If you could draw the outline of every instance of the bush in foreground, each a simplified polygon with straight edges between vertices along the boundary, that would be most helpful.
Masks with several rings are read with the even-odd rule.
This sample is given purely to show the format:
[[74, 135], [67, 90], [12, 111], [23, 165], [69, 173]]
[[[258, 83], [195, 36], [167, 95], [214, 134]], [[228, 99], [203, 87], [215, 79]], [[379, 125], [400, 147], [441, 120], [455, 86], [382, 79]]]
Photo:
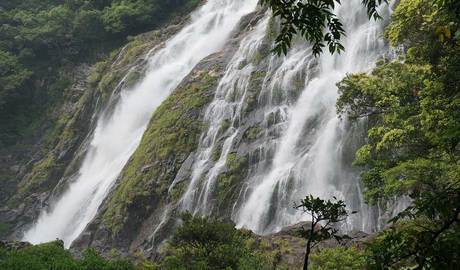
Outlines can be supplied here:
[[73, 258], [69, 250], [64, 249], [62, 241], [55, 241], [53, 242], [27, 247], [17, 250], [9, 250], [4, 248], [0, 248], [0, 269], [17, 270], [96, 270], [134, 270], [135, 268], [133, 264], [126, 260], [107, 260], [100, 256], [95, 250], [91, 249], [86, 250], [82, 259], [80, 260]]

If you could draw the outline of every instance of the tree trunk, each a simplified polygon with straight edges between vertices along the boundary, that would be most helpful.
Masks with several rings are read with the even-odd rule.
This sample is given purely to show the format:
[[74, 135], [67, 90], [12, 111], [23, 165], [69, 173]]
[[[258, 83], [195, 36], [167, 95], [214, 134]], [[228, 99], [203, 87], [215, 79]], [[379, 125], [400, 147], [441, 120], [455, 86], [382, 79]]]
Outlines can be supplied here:
[[307, 243], [306, 252], [304, 260], [304, 265], [303, 270], [308, 270], [309, 257], [311, 250], [312, 241], [315, 228], [317, 223], [312, 215], [312, 220], [310, 228], [310, 231]]
[[310, 242], [308, 242], [306, 250], [305, 258], [304, 259], [304, 263], [303, 270], [308, 270], [309, 255], [310, 253]]

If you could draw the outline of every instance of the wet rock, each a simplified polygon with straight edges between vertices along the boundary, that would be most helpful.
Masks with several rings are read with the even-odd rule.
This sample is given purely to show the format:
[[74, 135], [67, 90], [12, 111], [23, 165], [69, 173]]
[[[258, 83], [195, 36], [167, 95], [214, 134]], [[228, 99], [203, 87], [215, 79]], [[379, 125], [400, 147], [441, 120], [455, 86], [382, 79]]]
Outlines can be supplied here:
[[150, 164], [143, 166], [140, 171], [143, 173], [147, 172], [149, 169], [155, 166], [155, 164]]
[[0, 249], [5, 249], [9, 251], [17, 251], [31, 246], [33, 245], [28, 242], [16, 241], [0, 241]]
[[309, 230], [311, 226], [311, 222], [309, 221], [304, 221], [306, 222], [302, 222], [288, 226], [285, 227], [278, 232], [273, 235], [276, 235], [281, 236], [286, 235], [298, 237], [299, 235], [299, 231], [304, 230]]
[[19, 165], [14, 165], [10, 167], [10, 170], [14, 173], [19, 173], [21, 169], [21, 166]]
[[180, 183], [186, 180], [190, 177], [192, 171], [192, 167], [194, 163], [195, 159], [195, 157], [192, 153], [184, 162], [181, 166], [174, 180], [173, 179], [173, 183]]

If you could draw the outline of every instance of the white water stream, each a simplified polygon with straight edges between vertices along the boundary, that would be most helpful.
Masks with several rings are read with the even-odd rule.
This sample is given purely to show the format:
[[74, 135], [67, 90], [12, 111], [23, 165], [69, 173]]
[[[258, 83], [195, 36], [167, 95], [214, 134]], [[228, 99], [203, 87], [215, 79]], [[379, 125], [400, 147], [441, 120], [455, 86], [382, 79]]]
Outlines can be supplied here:
[[[262, 125], [264, 131], [259, 135], [248, 154], [250, 162], [248, 174], [233, 205], [231, 216], [239, 227], [245, 227], [259, 233], [268, 233], [280, 230], [284, 226], [293, 224], [310, 218], [293, 209], [293, 204], [309, 194], [325, 198], [335, 197], [345, 200], [350, 209], [360, 211], [348, 219], [345, 230], [356, 229], [366, 231], [373, 231], [379, 226], [376, 214], [363, 202], [358, 174], [343, 157], [351, 152], [348, 144], [355, 142], [356, 132], [336, 115], [337, 83], [348, 73], [369, 71], [375, 64], [376, 60], [386, 52], [383, 36], [384, 21], [369, 21], [360, 0], [350, 0], [344, 2], [337, 10], [347, 30], [347, 37], [343, 39], [345, 53], [332, 55], [326, 52], [318, 59], [311, 57], [311, 48], [305, 43], [296, 44], [285, 57], [268, 56], [268, 66], [264, 71], [265, 77], [257, 98], [257, 111], [253, 114], [264, 113]], [[182, 208], [197, 213], [208, 214], [215, 210], [211, 198], [216, 194], [218, 175], [223, 173], [230, 152], [243, 152], [240, 140], [247, 127], [242, 127], [241, 122], [251, 120], [245, 119], [243, 102], [248, 94], [251, 76], [256, 76], [257, 64], [254, 58], [261, 50], [271, 27], [265, 18], [241, 43], [240, 47], [228, 66], [226, 73], [220, 83], [214, 100], [207, 109], [205, 120], [209, 128], [204, 132], [197, 153], [190, 184], [182, 200]], [[391, 10], [386, 5], [380, 12], [387, 19]], [[220, 146], [221, 150], [217, 161], [211, 153]], [[301, 92], [296, 99], [289, 98], [295, 90]], [[226, 131], [219, 130], [226, 125]], [[270, 124], [275, 119], [276, 124]]]
[[[240, 208], [233, 215], [239, 227], [245, 227], [260, 233], [266, 233], [280, 230], [282, 227], [309, 219], [309, 217], [293, 209], [293, 204], [309, 194], [327, 199], [334, 196], [345, 201], [352, 210], [359, 210], [358, 214], [349, 218], [346, 230], [356, 229], [366, 231], [374, 230], [376, 225], [369, 208], [365, 205], [361, 196], [360, 184], [357, 175], [350, 172], [343, 163], [350, 162], [342, 160], [347, 141], [350, 136], [350, 131], [345, 122], [340, 120], [336, 114], [335, 104], [338, 96], [336, 84], [348, 73], [368, 71], [373, 67], [375, 62], [386, 51], [383, 39], [383, 21], [368, 21], [360, 0], [345, 1], [337, 10], [347, 30], [347, 36], [343, 41], [346, 51], [338, 56], [325, 53], [320, 57], [314, 70], [308, 69], [309, 61], [297, 67], [302, 72], [306, 72], [306, 81], [300, 96], [295, 103], [289, 104], [285, 114], [284, 131], [275, 145], [275, 153], [270, 168], [250, 183]], [[298, 52], [294, 51], [283, 60], [289, 62], [298, 57]], [[272, 81], [286, 81], [286, 73], [280, 73]], [[383, 16], [388, 18], [389, 9], [382, 10]]]
[[100, 119], [94, 132], [91, 144], [81, 167], [77, 178], [57, 201], [51, 205], [50, 211], [44, 211], [31, 229], [25, 233], [24, 240], [34, 243], [39, 243], [53, 240], [57, 238], [64, 240], [66, 248], [75, 240], [97, 213], [98, 208], [114, 183], [117, 177], [139, 144], [151, 116], [155, 110], [170, 93], [201, 59], [218, 50], [224, 45], [242, 16], [254, 10], [257, 4], [257, 0], [208, 0], [198, 11], [193, 13], [190, 23], [166, 43], [164, 47], [149, 57], [148, 69], [145, 78], [132, 89], [124, 89], [121, 93], [121, 97], [112, 114], [108, 119]]
[[[241, 115], [251, 75], [254, 70], [254, 65], [250, 64], [241, 69], [241, 64], [256, 53], [264, 37], [268, 19], [264, 19], [247, 37], [242, 40], [239, 49], [235, 54], [217, 88], [214, 100], [208, 107], [205, 113], [205, 121], [209, 127], [200, 141], [198, 154], [194, 165], [190, 183], [187, 190], [184, 195], [182, 201], [183, 207], [187, 210], [192, 210], [196, 213], [201, 212], [207, 214], [212, 206], [209, 200], [217, 178], [221, 171], [224, 167], [235, 138], [239, 130], [233, 127], [235, 122], [239, 120]], [[200, 181], [209, 165], [213, 152], [219, 139], [219, 135], [223, 121], [230, 123], [227, 137], [223, 143], [221, 153], [217, 161], [204, 176], [206, 182], [203, 188], [199, 188]]]

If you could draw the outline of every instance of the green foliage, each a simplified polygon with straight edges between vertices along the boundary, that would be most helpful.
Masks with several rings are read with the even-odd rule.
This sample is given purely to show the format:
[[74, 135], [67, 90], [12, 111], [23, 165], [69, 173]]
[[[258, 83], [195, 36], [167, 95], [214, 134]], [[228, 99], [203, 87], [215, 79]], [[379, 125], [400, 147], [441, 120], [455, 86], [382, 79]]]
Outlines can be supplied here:
[[144, 12], [155, 8], [149, 3], [144, 3], [147, 1], [136, 1], [132, 2], [126, 1], [128, 2], [121, 2], [112, 4], [112, 6], [106, 8], [102, 16], [102, 20], [104, 24], [107, 31], [114, 33], [126, 32], [134, 26], [132, 25], [142, 24], [146, 24], [147, 21], [151, 20], [151, 14]]
[[439, 224], [439, 220], [431, 220], [424, 218], [418, 218], [414, 220], [408, 220], [399, 222], [395, 225], [379, 234], [377, 238], [369, 245], [368, 250], [367, 264], [369, 269], [399, 269], [403, 268], [414, 269], [455, 269], [458, 267], [459, 259], [458, 251], [460, 247], [460, 232], [458, 224]]
[[233, 225], [222, 222], [216, 219], [199, 217], [193, 217], [189, 212], [182, 215], [183, 224], [178, 228], [169, 244], [164, 251], [165, 256], [158, 266], [161, 269], [201, 269], [210, 269], [214, 270], [223, 269], [266, 269], [265, 260], [257, 255], [250, 249], [246, 247], [245, 242], [249, 236], [243, 232], [235, 229]]
[[118, 0], [114, 0], [111, 4], [104, 9], [101, 17], [106, 31], [116, 34], [119, 33], [125, 33], [139, 32], [139, 29], [144, 29], [149, 26], [156, 25], [166, 19], [174, 12], [181, 12], [188, 11], [200, 3], [200, 0], [181, 0], [177, 1], [171, 0], [164, 1], [154, 0], [132, 0], [128, 1]]
[[177, 183], [170, 191], [170, 196], [173, 201], [179, 201], [179, 200], [182, 196], [187, 188], [187, 184], [184, 180], [184, 182]]
[[[338, 230], [329, 226], [334, 223], [340, 222], [344, 220], [349, 216], [346, 210], [346, 206], [342, 200], [335, 201], [325, 200], [309, 195], [302, 200], [295, 208], [300, 210], [310, 216], [312, 220], [310, 228], [304, 228], [301, 232], [303, 237], [311, 241], [312, 247], [316, 246], [319, 242], [333, 238], [340, 240], [339, 236], [337, 234]], [[318, 226], [323, 222], [325, 220], [325, 224]]]
[[222, 152], [222, 147], [223, 147], [222, 143], [220, 144], [216, 144], [212, 150], [211, 157], [214, 162], [218, 161], [220, 159]]
[[[76, 97], [78, 98], [73, 103], [74, 108], [71, 110], [60, 111], [59, 114], [54, 113], [52, 119], [46, 119], [50, 124], [46, 132], [42, 135], [42, 146], [40, 150], [43, 156], [39, 156], [40, 159], [30, 165], [29, 172], [20, 182], [15, 184], [14, 193], [9, 196], [5, 196], [10, 207], [16, 207], [23, 202], [30, 203], [30, 194], [49, 191], [56, 185], [65, 169], [66, 158], [60, 154], [72, 152], [74, 148], [83, 138], [86, 129], [80, 125], [84, 120], [94, 92], [92, 91], [87, 91]], [[58, 87], [62, 90], [68, 87], [68, 80], [64, 79], [55, 83], [52, 87]], [[35, 132], [40, 124], [40, 119], [23, 132], [29, 134]], [[69, 94], [75, 97], [75, 92], [71, 90], [66, 90], [65, 95]], [[12, 181], [16, 180], [14, 176], [10, 176]], [[55, 108], [49, 108], [50, 111]], [[22, 147], [28, 147], [27, 145]]]
[[238, 157], [236, 153], [230, 153], [227, 158], [227, 162], [226, 164], [229, 170], [234, 171], [239, 171], [243, 170], [247, 167], [247, 163], [248, 163], [247, 157]]
[[[313, 48], [313, 52], [316, 56], [322, 53], [323, 49], [326, 45], [331, 53], [337, 52], [339, 53], [345, 49], [340, 42], [341, 37], [346, 34], [344, 28], [339, 18], [334, 12], [335, 7], [340, 4], [340, 0], [308, 0], [304, 1], [290, 0], [262, 0], [262, 4], [267, 4], [273, 11], [273, 15], [281, 17], [281, 32], [276, 39], [276, 46], [274, 50], [278, 55], [287, 53], [288, 49], [291, 45], [294, 36], [298, 34], [308, 41], [312, 43]], [[362, 3], [366, 7], [368, 16], [376, 19], [380, 18], [376, 8], [381, 4], [389, 2], [386, 0], [363, 0]]]
[[229, 119], [224, 119], [222, 122], [220, 129], [220, 132], [224, 132], [228, 130], [232, 124], [231, 120]]
[[309, 266], [309, 257], [313, 248], [323, 241], [329, 239], [335, 239], [339, 242], [347, 237], [338, 235], [338, 230], [331, 226], [335, 223], [343, 221], [348, 217], [345, 203], [341, 200], [333, 201], [329, 200], [325, 200], [309, 195], [304, 198], [295, 208], [300, 210], [311, 217], [311, 222], [309, 228], [302, 227], [302, 230], [299, 232], [301, 237], [307, 239], [306, 252], [304, 262], [304, 270], [307, 270]]
[[246, 130], [243, 136], [243, 137], [249, 141], [253, 141], [259, 138], [259, 137], [263, 131], [261, 127], [257, 126], [253, 126]]
[[[454, 13], [460, 11], [460, 4], [454, 1], [436, 0], [432, 1], [422, 0], [417, 0], [407, 1], [407, 0], [400, 3], [392, 16], [393, 22], [387, 27], [386, 36], [393, 46], [403, 43], [407, 46], [412, 47], [417, 47], [418, 50], [422, 50], [426, 57], [436, 57], [437, 53], [434, 49], [440, 50], [445, 45], [450, 44], [460, 37], [458, 13]], [[426, 43], [426, 41], [431, 41], [431, 43]]]
[[247, 174], [249, 165], [248, 156], [239, 156], [234, 152], [228, 154], [226, 163], [227, 171], [223, 173], [218, 176], [217, 185], [217, 197], [219, 204], [219, 211], [225, 212], [229, 206], [229, 202], [232, 202], [236, 198], [232, 197], [237, 195], [236, 191], [241, 183], [245, 178]]
[[31, 174], [30, 181], [25, 182], [21, 183], [18, 187], [17, 193], [15, 195], [13, 199], [15, 202], [18, 198], [23, 199], [23, 197], [28, 191], [33, 190], [37, 191], [38, 190], [45, 190], [49, 187], [45, 183], [50, 180], [50, 175], [55, 167], [59, 166], [54, 155], [51, 154], [46, 158], [35, 164], [34, 165], [31, 170]]
[[[251, 75], [246, 93], [244, 100], [244, 105], [243, 109], [245, 116], [257, 109], [259, 95], [266, 75], [266, 71], [262, 70], [257, 70], [259, 71], [254, 71]], [[268, 55], [270, 54], [269, 45], [264, 46], [255, 53], [253, 57], [256, 62], [256, 65], [261, 61]]]
[[[389, 233], [388, 241], [400, 241], [400, 249], [417, 258], [429, 258], [442, 251], [429, 249], [425, 252], [423, 247], [444, 246], [444, 239], [450, 230], [458, 232], [457, 217], [460, 212], [460, 168], [458, 164], [458, 150], [460, 119], [458, 114], [460, 102], [457, 96], [449, 96], [450, 89], [446, 88], [441, 80], [426, 65], [422, 66], [397, 62], [392, 62], [377, 68], [372, 75], [353, 75], [348, 77], [338, 85], [342, 95], [339, 101], [339, 110], [344, 109], [353, 118], [369, 115], [374, 116], [373, 125], [368, 132], [368, 144], [363, 146], [357, 153], [356, 163], [369, 167], [361, 175], [366, 188], [365, 194], [368, 201], [376, 203], [381, 200], [389, 200], [395, 196], [409, 195], [412, 200], [412, 205], [393, 221], [409, 218], [435, 221], [424, 225], [417, 223], [405, 229], [396, 240], [392, 238], [397, 236]], [[420, 265], [444, 265], [445, 262], [436, 262], [437, 256], [432, 262], [420, 261]], [[420, 226], [430, 228], [421, 232], [414, 229]], [[404, 253], [392, 251], [398, 256]], [[417, 240], [408, 241], [409, 236]], [[386, 261], [380, 264], [385, 265], [390, 262]], [[421, 245], [413, 245], [409, 243], [417, 243]]]
[[103, 258], [93, 249], [88, 249], [84, 251], [83, 261], [81, 261], [82, 269], [93, 270], [133, 270], [135, 269], [134, 265], [130, 262], [126, 260], [122, 260], [118, 259], [114, 260], [107, 260]]
[[55, 241], [53, 242], [27, 247], [17, 250], [8, 250], [0, 247], [0, 269], [17, 270], [29, 269], [32, 270], [55, 270], [134, 270], [135, 268], [133, 264], [125, 260], [107, 260], [103, 258], [91, 249], [86, 250], [82, 259], [80, 260], [74, 259], [69, 251], [64, 249], [62, 241]]
[[460, 258], [457, 252], [460, 232], [459, 224], [460, 210], [460, 168], [459, 163], [460, 143], [460, 68], [457, 62], [460, 58], [459, 34], [458, 4], [451, 1], [403, 0], [395, 10], [392, 21], [387, 30], [387, 37], [393, 45], [403, 44], [408, 48], [405, 57], [394, 61], [381, 61], [372, 73], [350, 75], [338, 84], [340, 95], [337, 105], [338, 112], [346, 115], [353, 121], [366, 116], [370, 124], [367, 143], [357, 152], [355, 163], [365, 168], [362, 174], [366, 198], [371, 203], [385, 202], [401, 196], [410, 196], [411, 205], [391, 220], [393, 226], [382, 233], [370, 247], [370, 269], [398, 269], [403, 266], [421, 269], [454, 269]]
[[17, 57], [8, 52], [2, 51], [0, 48], [0, 110], [7, 101], [6, 98], [16, 89], [23, 86], [26, 81], [30, 76], [30, 72], [25, 69], [20, 63]]
[[[359, 74], [347, 76], [338, 86], [341, 95], [337, 104], [340, 113], [347, 112], [348, 117], [354, 120], [363, 117], [372, 117], [374, 124], [368, 131], [368, 144], [358, 149], [356, 164], [372, 164], [373, 169], [363, 173], [362, 177], [364, 182], [369, 189], [366, 193], [368, 201], [375, 201], [382, 197], [389, 198], [397, 194], [396, 190], [406, 191], [401, 181], [396, 181], [388, 174], [377, 174], [381, 177], [375, 177], [375, 172], [397, 165], [398, 160], [403, 161], [428, 152], [426, 146], [430, 145], [429, 139], [421, 133], [423, 122], [421, 116], [420, 93], [434, 91], [440, 86], [432, 79], [433, 75], [429, 66], [407, 64], [395, 61], [381, 65], [375, 69], [371, 75]], [[400, 185], [397, 189], [393, 184]]]
[[345, 270], [360, 270], [365, 269], [366, 263], [366, 258], [365, 253], [353, 247], [349, 248], [341, 247], [337, 247], [335, 248], [327, 248], [319, 250], [314, 252], [310, 255], [311, 259], [311, 265], [310, 269], [315, 270], [334, 270], [338, 269]]

